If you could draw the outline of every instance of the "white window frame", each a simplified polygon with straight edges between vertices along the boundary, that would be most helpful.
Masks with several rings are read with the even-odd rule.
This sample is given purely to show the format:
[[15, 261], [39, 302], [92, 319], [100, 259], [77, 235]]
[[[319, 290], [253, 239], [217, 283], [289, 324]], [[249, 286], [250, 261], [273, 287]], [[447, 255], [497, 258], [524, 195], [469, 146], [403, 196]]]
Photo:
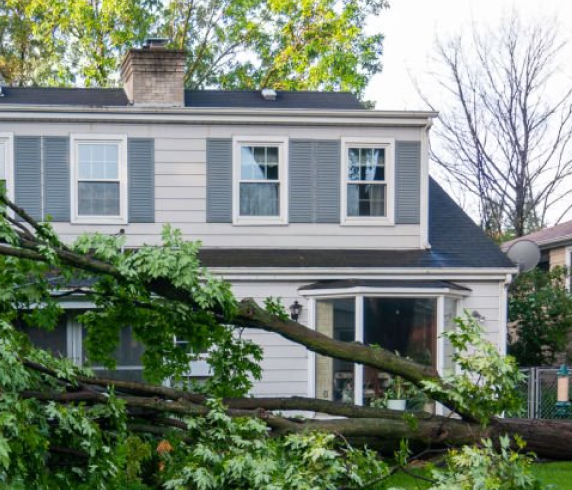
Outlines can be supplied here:
[[[568, 246], [566, 247], [565, 248], [565, 266], [568, 270], [570, 272], [572, 271], [572, 246]], [[570, 273], [567, 279], [565, 282], [565, 286], [568, 291], [572, 293], [572, 273]], [[550, 268], [550, 263], [549, 266]]]
[[[114, 134], [71, 134], [70, 156], [71, 168], [70, 170], [71, 186], [70, 198], [71, 202], [71, 222], [75, 224], [127, 224], [128, 220], [128, 180], [127, 157], [127, 136]], [[78, 199], [77, 199], [79, 176], [78, 169], [78, 145], [83, 143], [109, 143], [118, 145], [118, 173], [120, 189], [120, 214], [117, 216], [80, 216], [78, 212]]]
[[[233, 225], [288, 225], [288, 137], [268, 137], [244, 136], [235, 136], [233, 140], [233, 194], [232, 198], [233, 218]], [[280, 214], [277, 216], [240, 216], [240, 209], [241, 158], [241, 150], [242, 146], [278, 146], [279, 184], [279, 202]]]
[[14, 134], [11, 132], [0, 132], [0, 142], [4, 145], [6, 176], [5, 176], [7, 191], [7, 196], [13, 203], [15, 199], [15, 190], [14, 167]]
[[[371, 138], [347, 137], [341, 139], [341, 211], [340, 224], [343, 226], [394, 226], [394, 209], [395, 183], [394, 178], [395, 156], [395, 140], [392, 138]], [[348, 199], [347, 192], [348, 185], [353, 181], [348, 181], [348, 152], [349, 148], [362, 148], [385, 149], [385, 155], [386, 216], [382, 217], [372, 216], [347, 216], [347, 210]]]
[[[308, 308], [310, 316], [309, 321], [309, 328], [313, 330], [317, 329], [316, 318], [316, 302], [321, 300], [342, 299], [353, 299], [355, 306], [354, 320], [355, 330], [355, 341], [363, 343], [364, 335], [364, 297], [393, 298], [432, 299], [436, 300], [436, 322], [435, 367], [440, 375], [444, 372], [444, 339], [442, 335], [445, 330], [444, 305], [445, 297], [457, 300], [457, 314], [459, 314], [460, 300], [468, 295], [466, 291], [446, 290], [388, 288], [381, 290], [377, 288], [361, 287], [355, 287], [338, 290], [304, 291], [304, 296], [308, 297]], [[354, 362], [354, 405], [363, 405], [363, 365]], [[316, 399], [316, 357], [315, 353], [310, 352], [308, 358], [308, 396]], [[436, 413], [441, 414], [443, 409], [441, 405], [437, 404]]]

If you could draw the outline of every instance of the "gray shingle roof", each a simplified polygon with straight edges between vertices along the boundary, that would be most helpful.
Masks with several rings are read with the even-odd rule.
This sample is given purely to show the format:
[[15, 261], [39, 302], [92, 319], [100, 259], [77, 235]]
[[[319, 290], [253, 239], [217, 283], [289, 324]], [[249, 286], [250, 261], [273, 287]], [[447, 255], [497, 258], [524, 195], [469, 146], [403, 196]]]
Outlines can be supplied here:
[[0, 105], [43, 105], [84, 106], [95, 107], [128, 106], [128, 100], [123, 89], [73, 88], [58, 88], [52, 87], [48, 88], [30, 87], [3, 87], [2, 89], [4, 96], [0, 98]]
[[430, 250], [327, 250], [305, 249], [202, 249], [199, 256], [205, 265], [211, 267], [268, 267], [365, 268], [493, 268], [497, 267], [510, 268], [516, 267], [506, 256], [463, 211], [439, 185], [431, 179], [430, 186], [429, 226]]
[[263, 98], [260, 91], [244, 91], [186, 90], [185, 95], [185, 106], [190, 107], [227, 107], [231, 108], [248, 107], [291, 109], [307, 108], [316, 109], [346, 109], [355, 110], [364, 108], [357, 98], [352, 93], [342, 92], [321, 92], [299, 91], [277, 91], [277, 99], [269, 102]]
[[[265, 100], [259, 91], [186, 90], [185, 95], [185, 106], [191, 108], [254, 108], [277, 109], [324, 109], [347, 110], [365, 110], [357, 98], [351, 93], [341, 92], [278, 91], [278, 96], [276, 100], [272, 101]], [[0, 105], [34, 105], [100, 107], [126, 107], [130, 105], [123, 89], [73, 88], [3, 87], [4, 96], [0, 98]]]
[[319, 281], [299, 288], [299, 291], [305, 291], [331, 289], [345, 289], [357, 287], [366, 287], [383, 289], [392, 288], [419, 289], [449, 289], [459, 291], [472, 291], [470, 289], [448, 281], [418, 281], [414, 280], [410, 281], [402, 280], [371, 280], [363, 279], [359, 280], [353, 279], [347, 279], [343, 280], [329, 280]]
[[513, 244], [521, 240], [530, 240], [545, 248], [550, 248], [549, 245], [555, 244], [559, 244], [562, 242], [572, 242], [572, 220], [523, 236], [523, 237], [507, 242], [503, 244], [503, 249], [506, 250]]

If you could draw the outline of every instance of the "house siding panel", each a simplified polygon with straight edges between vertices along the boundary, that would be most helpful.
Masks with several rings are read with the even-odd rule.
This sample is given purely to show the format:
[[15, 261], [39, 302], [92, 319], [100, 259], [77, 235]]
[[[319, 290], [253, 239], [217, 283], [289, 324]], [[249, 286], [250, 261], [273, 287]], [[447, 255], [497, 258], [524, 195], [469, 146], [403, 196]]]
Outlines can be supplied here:
[[[124, 134], [131, 138], [153, 138], [155, 142], [155, 223], [130, 223], [126, 225], [87, 225], [79, 227], [62, 222], [54, 224], [65, 240], [70, 241], [85, 232], [117, 233], [120, 228], [125, 228], [128, 246], [136, 246], [146, 243], [159, 243], [163, 223], [171, 223], [182, 230], [186, 239], [201, 240], [206, 247], [271, 247], [302, 248], [418, 249], [420, 245], [420, 225], [414, 224], [387, 226], [358, 226], [346, 227], [338, 225], [339, 213], [331, 213], [333, 223], [291, 223], [286, 226], [233, 226], [231, 222], [231, 205], [232, 183], [229, 178], [226, 182], [226, 214], [223, 222], [213, 222], [207, 219], [207, 189], [205, 185], [208, 181], [207, 148], [209, 140], [229, 140], [234, 136], [267, 136], [288, 137], [292, 140], [317, 140], [336, 145], [341, 137], [385, 137], [403, 141], [420, 140], [420, 130], [411, 128], [350, 128], [344, 127], [244, 126], [156, 125], [80, 124], [0, 123], [0, 131], [12, 131], [17, 135], [68, 136], [72, 133]], [[231, 145], [227, 149], [227, 165], [231, 165]], [[337, 178], [333, 188], [340, 186]]]

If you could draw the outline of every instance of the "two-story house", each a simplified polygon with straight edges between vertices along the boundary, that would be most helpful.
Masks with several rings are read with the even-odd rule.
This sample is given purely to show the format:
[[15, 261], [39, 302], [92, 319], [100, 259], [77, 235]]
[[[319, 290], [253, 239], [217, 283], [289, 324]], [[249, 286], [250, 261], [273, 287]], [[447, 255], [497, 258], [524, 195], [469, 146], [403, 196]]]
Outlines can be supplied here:
[[[183, 90], [185, 54], [152, 44], [130, 52], [122, 64], [123, 89], [3, 88], [0, 100], [0, 179], [5, 180], [10, 196], [39, 220], [51, 215], [56, 231], [68, 242], [85, 232], [125, 233], [129, 248], [158, 242], [165, 222], [181, 229], [187, 239], [203, 241], [201, 258], [211, 271], [230, 280], [237, 298], [280, 296], [287, 308], [296, 301], [303, 307], [298, 321], [335, 338], [377, 344], [443, 370], [449, 363], [450, 349], [439, 336], [464, 309], [480, 319], [488, 336], [504, 353], [506, 337], [506, 286], [516, 268], [428, 175], [428, 135], [435, 113], [366, 110], [352, 94], [303, 92]], [[254, 395], [298, 395], [334, 399], [354, 399], [359, 403], [376, 394], [378, 376], [361, 367], [320, 357], [276, 335], [263, 332], [246, 333], [264, 348], [263, 379], [255, 384]], [[70, 313], [54, 333], [31, 332], [37, 342], [82, 362], [82, 330], [73, 313], [91, 307], [83, 298], [70, 297], [63, 304]], [[125, 331], [118, 354], [120, 375], [138, 379], [140, 347]], [[193, 375], [207, 375], [205, 367], [194, 365]]]

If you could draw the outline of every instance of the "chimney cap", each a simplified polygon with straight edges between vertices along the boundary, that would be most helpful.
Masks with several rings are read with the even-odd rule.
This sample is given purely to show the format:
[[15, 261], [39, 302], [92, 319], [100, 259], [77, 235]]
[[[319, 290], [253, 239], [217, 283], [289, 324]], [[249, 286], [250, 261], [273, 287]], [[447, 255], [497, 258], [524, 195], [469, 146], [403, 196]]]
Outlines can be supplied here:
[[170, 42], [170, 38], [147, 38], [145, 41], [143, 48], [146, 49], [166, 49], [166, 45]]

